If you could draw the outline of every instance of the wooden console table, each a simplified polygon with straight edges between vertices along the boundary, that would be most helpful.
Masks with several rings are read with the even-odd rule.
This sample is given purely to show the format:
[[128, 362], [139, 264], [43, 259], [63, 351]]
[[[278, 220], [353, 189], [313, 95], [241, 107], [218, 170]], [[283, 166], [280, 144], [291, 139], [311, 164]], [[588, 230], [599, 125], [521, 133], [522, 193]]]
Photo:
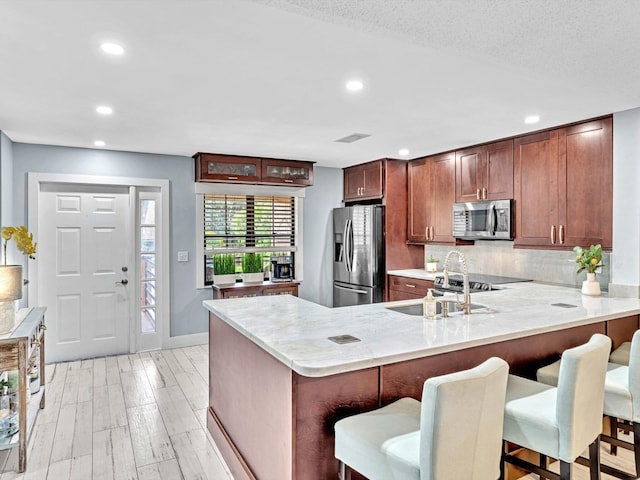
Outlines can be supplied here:
[[[0, 336], [0, 371], [18, 371], [18, 430], [14, 435], [0, 439], [0, 449], [19, 447], [18, 473], [25, 472], [27, 457], [27, 443], [39, 410], [45, 407], [45, 358], [45, 337], [44, 332], [46, 328], [44, 319], [45, 307], [38, 307], [29, 309], [23, 309], [18, 312], [16, 320], [16, 326], [10, 333]], [[39, 377], [40, 387], [38, 392], [34, 394], [28, 399], [28, 387], [27, 370], [30, 358], [39, 353]]]
[[261, 283], [253, 284], [237, 283], [229, 285], [213, 285], [213, 299], [240, 298], [260, 296], [289, 294], [294, 296], [298, 296], [298, 288], [299, 282], [277, 282], [265, 281]]

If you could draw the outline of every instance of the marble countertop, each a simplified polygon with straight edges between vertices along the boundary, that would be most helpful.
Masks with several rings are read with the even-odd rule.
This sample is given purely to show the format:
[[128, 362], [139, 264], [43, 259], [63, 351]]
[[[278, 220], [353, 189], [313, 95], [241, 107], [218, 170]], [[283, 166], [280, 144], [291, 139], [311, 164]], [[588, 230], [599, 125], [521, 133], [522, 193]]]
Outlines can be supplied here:
[[[289, 295], [203, 301], [205, 307], [297, 373], [309, 377], [319, 377], [423, 357], [506, 340], [634, 315], [640, 313], [640, 299], [583, 296], [578, 289], [528, 282], [503, 285], [499, 290], [472, 294], [472, 303], [485, 306], [467, 315], [453, 312], [449, 318], [426, 319], [393, 311], [384, 307], [416, 304], [422, 301], [414, 300], [335, 308], [329, 308]], [[340, 335], [351, 335], [361, 340], [355, 343], [337, 344], [327, 338]]]
[[432, 272], [427, 272], [423, 269], [404, 269], [402, 270], [391, 270], [387, 271], [387, 275], [392, 275], [424, 280], [429, 280], [433, 281], [436, 275], [441, 275], [444, 273], [442, 271]]

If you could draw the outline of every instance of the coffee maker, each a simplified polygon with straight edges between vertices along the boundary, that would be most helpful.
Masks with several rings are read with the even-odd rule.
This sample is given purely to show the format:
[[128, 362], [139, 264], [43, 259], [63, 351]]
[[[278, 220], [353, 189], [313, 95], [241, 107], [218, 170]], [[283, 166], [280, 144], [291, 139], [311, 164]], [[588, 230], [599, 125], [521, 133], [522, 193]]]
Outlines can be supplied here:
[[272, 281], [291, 281], [294, 279], [293, 260], [292, 255], [273, 256], [271, 260], [272, 268]]

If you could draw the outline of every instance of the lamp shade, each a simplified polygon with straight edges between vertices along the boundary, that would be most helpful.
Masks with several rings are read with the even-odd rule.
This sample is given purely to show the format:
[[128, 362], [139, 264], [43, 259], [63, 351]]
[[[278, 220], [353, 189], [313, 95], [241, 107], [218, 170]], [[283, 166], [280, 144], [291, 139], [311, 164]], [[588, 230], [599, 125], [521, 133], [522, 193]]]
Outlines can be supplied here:
[[0, 265], [0, 302], [12, 301], [22, 299], [22, 294], [23, 283], [22, 280], [22, 265]]

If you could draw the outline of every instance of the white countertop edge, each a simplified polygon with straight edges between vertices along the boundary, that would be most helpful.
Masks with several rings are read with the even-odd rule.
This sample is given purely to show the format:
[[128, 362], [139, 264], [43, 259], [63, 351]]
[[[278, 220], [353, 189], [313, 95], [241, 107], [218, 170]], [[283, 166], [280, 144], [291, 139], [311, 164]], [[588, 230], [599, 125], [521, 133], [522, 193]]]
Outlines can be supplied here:
[[[337, 359], [339, 363], [320, 366], [313, 365], [313, 361], [296, 361], [265, 342], [217, 309], [207, 301], [203, 301], [203, 306], [209, 311], [213, 313], [290, 369], [305, 377], [322, 377], [411, 360], [460, 350], [562, 330], [640, 314], [640, 308], [634, 308], [606, 314], [595, 315], [571, 321], [531, 328], [515, 332], [510, 332], [446, 345], [442, 345], [382, 356], [374, 356], [370, 358], [353, 360]], [[392, 304], [414, 304], [420, 302], [415, 300], [395, 302]], [[432, 322], [440, 322], [444, 319], [437, 319]], [[454, 314], [451, 316], [457, 316], [462, 314]], [[479, 312], [474, 315], [482, 314]]]

